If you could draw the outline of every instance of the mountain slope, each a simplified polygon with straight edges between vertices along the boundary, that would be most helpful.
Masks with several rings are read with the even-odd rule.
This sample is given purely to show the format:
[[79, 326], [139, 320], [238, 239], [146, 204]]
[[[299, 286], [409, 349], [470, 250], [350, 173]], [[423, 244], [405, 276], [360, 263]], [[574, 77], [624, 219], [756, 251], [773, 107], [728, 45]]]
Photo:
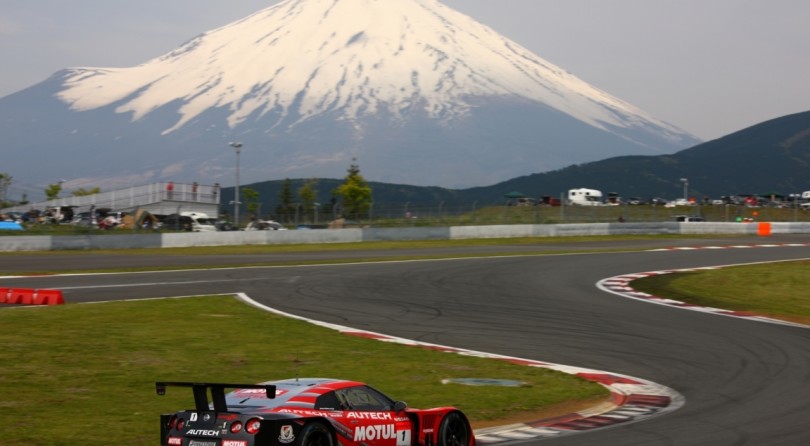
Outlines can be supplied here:
[[671, 155], [655, 156], [632, 156], [616, 157], [586, 164], [570, 166], [556, 171], [519, 177], [488, 187], [464, 189], [461, 197], [468, 200], [474, 197], [497, 201], [508, 191], [518, 190], [530, 196], [552, 195], [557, 196], [571, 188], [582, 187], [596, 188], [605, 192], [614, 191], [626, 198], [633, 196], [645, 198], [660, 197], [671, 199], [682, 196], [683, 184], [680, 179], [689, 179], [689, 194], [699, 199], [705, 196], [717, 198], [722, 195], [779, 193], [785, 195], [810, 190], [810, 111], [773, 119], [720, 138]]
[[[458, 189], [404, 185], [374, 182], [370, 183], [377, 213], [399, 207], [403, 209], [405, 205], [422, 206], [442, 205], [446, 208], [468, 208], [501, 204], [505, 202], [505, 194], [516, 191], [531, 197], [551, 196], [559, 197], [569, 189], [581, 187], [595, 188], [607, 192], [616, 192], [625, 197], [638, 197], [645, 199], [660, 197], [671, 199], [682, 197], [683, 189], [681, 178], [689, 178], [689, 194], [701, 200], [704, 196], [718, 198], [723, 195], [776, 193], [785, 195], [810, 191], [810, 111], [778, 118], [747, 128], [724, 137], [671, 155], [653, 156], [622, 156], [585, 164], [570, 166], [556, 171], [519, 177], [488, 186]], [[283, 181], [265, 181], [248, 186], [259, 192], [263, 203], [262, 209], [276, 209]], [[318, 202], [328, 203], [332, 192], [343, 180], [322, 178], [318, 183]], [[234, 188], [224, 188], [223, 199], [231, 199]], [[304, 180], [291, 180], [295, 191], [303, 184]]]
[[[77, 68], [64, 70], [43, 83], [0, 100], [0, 128], [4, 142], [23, 148], [23, 153], [47, 153], [57, 158], [60, 169], [69, 169], [76, 186], [97, 182], [174, 180], [221, 181], [229, 172], [233, 156], [227, 149], [228, 140], [244, 142], [244, 178], [257, 180], [269, 177], [339, 175], [354, 157], [359, 159], [370, 179], [451, 186], [485, 184], [517, 175], [538, 172], [615, 155], [668, 153], [698, 143], [694, 137], [588, 84], [470, 18], [432, 0], [288, 0], [201, 35], [172, 52], [131, 68]], [[24, 172], [30, 159], [22, 158], [11, 167]], [[53, 169], [44, 165], [42, 176], [53, 178]], [[38, 129], [46, 129], [46, 134], [27, 138]], [[19, 105], [36, 102], [37, 109]], [[127, 162], [114, 162], [119, 155]]]

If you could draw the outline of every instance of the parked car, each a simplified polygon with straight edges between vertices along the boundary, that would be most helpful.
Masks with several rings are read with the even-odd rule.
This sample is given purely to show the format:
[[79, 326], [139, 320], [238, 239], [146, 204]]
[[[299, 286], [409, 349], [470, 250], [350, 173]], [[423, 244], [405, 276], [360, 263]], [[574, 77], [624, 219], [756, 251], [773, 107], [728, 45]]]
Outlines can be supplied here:
[[236, 225], [229, 221], [223, 220], [219, 220], [215, 222], [215, 226], [218, 232], [219, 231], [238, 231], [239, 229]]
[[194, 232], [205, 232], [216, 231], [216, 219], [209, 217], [206, 213], [198, 212], [183, 212], [179, 215], [190, 218], [192, 223], [191, 230]]
[[682, 198], [678, 198], [665, 204], [665, 207], [672, 208], [670, 207], [687, 206], [691, 206], [695, 204], [686, 199]]
[[246, 231], [269, 230], [288, 230], [282, 224], [276, 221], [270, 220], [255, 220], [250, 222], [249, 222], [245, 228]]
[[193, 222], [190, 216], [175, 214], [170, 214], [163, 219], [161, 223], [161, 228], [169, 230], [176, 230], [192, 232], [193, 228]]
[[674, 217], [676, 222], [703, 222], [706, 220], [702, 217], [694, 216], [679, 215]]
[[204, 213], [196, 212], [182, 212], [179, 214], [171, 214], [163, 218], [161, 222], [161, 228], [172, 230], [179, 230], [191, 232], [204, 232], [217, 231], [216, 220]]
[[0, 214], [0, 221], [11, 222], [21, 223], [23, 220], [23, 215], [25, 214], [18, 212], [8, 212], [6, 213]]
[[358, 228], [368, 228], [369, 226], [354, 220], [342, 218], [337, 219], [332, 221], [328, 224], [328, 229], [335, 229]]
[[551, 196], [546, 195], [541, 197], [540, 204], [548, 206], [561, 206], [562, 202], [559, 198]]
[[[173, 382], [157, 382], [156, 387], [158, 395], [165, 395], [168, 386], [191, 387], [194, 397], [194, 408], [160, 415], [160, 444], [164, 446], [185, 445], [199, 445], [270, 446], [282, 444], [292, 446], [389, 446], [404, 445], [475, 446], [474, 433], [466, 416], [459, 410], [453, 407], [422, 409], [409, 408], [404, 402], [396, 401], [364, 383], [345, 380], [317, 378], [295, 378], [252, 385], [248, 384]], [[224, 389], [235, 389], [226, 394]]]

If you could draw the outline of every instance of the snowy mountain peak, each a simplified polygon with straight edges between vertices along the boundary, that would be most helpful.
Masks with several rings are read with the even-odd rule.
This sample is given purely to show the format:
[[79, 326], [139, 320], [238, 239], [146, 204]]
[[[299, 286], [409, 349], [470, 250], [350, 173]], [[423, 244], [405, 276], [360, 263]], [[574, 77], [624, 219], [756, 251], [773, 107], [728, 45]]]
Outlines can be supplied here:
[[82, 187], [108, 187], [168, 180], [226, 185], [233, 176], [229, 141], [243, 141], [241, 179], [246, 182], [283, 178], [340, 178], [354, 158], [360, 160], [367, 180], [393, 183], [461, 187], [478, 186], [614, 156], [665, 154], [697, 144], [698, 139], [592, 86], [470, 18], [434, 0], [287, 0], [199, 36], [169, 53], [129, 68], [75, 68], [61, 71], [40, 84], [0, 99], [0, 134], [20, 155], [3, 161], [6, 171], [43, 183], [68, 174]]
[[384, 111], [399, 119], [416, 110], [444, 121], [462, 117], [473, 107], [475, 98], [488, 97], [518, 98], [543, 104], [599, 129], [642, 126], [652, 124], [678, 136], [683, 132], [608, 94], [593, 87], [474, 20], [433, 0], [288, 0], [193, 39], [175, 51], [135, 67], [119, 69], [73, 68], [58, 97], [76, 111], [85, 111], [115, 104], [117, 113], [130, 113], [135, 121], [164, 106], [179, 103], [179, 119], [164, 130], [164, 135], [175, 131], [210, 109], [226, 108], [230, 128], [272, 112], [299, 122], [327, 112], [336, 112], [344, 119], [353, 120]]

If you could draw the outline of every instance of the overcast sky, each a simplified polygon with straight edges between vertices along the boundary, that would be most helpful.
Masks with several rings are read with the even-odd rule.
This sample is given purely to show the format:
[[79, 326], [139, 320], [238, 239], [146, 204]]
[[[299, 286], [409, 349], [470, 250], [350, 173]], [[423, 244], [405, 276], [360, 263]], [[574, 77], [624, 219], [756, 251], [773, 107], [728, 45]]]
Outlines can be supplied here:
[[[810, 0], [442, 0], [445, 4], [472, 17], [595, 86], [637, 106], [708, 141], [766, 120], [810, 109]], [[70, 67], [131, 67], [167, 52], [199, 34], [280, 2], [274, 0], [25, 0], [1, 0], [0, 5], [0, 97], [38, 83], [60, 69]]]

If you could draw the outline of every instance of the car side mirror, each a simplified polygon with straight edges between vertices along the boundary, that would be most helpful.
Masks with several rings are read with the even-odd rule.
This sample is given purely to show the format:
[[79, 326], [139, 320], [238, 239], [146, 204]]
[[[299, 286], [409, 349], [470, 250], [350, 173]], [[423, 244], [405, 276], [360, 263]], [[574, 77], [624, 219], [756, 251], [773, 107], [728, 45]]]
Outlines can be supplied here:
[[394, 409], [392, 409], [396, 412], [400, 412], [404, 411], [407, 407], [407, 403], [406, 403], [402, 401], [396, 401], [394, 405]]

